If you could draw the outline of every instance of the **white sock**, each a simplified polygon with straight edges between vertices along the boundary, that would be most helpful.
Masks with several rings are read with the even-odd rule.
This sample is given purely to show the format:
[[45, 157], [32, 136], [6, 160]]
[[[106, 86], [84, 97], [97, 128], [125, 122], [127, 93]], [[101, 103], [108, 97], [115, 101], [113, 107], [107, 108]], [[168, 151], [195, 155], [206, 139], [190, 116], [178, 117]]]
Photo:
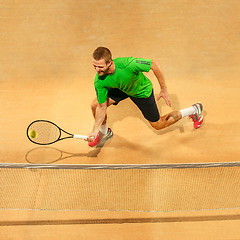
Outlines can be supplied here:
[[107, 135], [108, 128], [107, 124], [103, 124], [105, 125], [101, 125], [100, 129], [101, 133], [105, 135], [106, 133]]
[[192, 106], [192, 107], [181, 110], [178, 110], [181, 112], [182, 116], [183, 119], [185, 117], [193, 114], [196, 113], [196, 109]]

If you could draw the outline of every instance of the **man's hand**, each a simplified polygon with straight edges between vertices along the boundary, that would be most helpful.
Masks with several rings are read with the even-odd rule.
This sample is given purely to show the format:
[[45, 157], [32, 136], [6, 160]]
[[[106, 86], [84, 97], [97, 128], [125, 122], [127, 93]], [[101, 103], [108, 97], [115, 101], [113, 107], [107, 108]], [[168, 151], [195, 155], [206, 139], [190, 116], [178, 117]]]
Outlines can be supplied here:
[[161, 98], [165, 98], [164, 99], [167, 105], [171, 107], [171, 102], [169, 97], [168, 92], [166, 88], [165, 88], [163, 89], [162, 89], [158, 97], [157, 96], [157, 101], [161, 99]]
[[89, 142], [93, 142], [95, 139], [98, 133], [98, 131], [92, 131], [92, 132], [88, 134], [87, 142], [88, 141]]

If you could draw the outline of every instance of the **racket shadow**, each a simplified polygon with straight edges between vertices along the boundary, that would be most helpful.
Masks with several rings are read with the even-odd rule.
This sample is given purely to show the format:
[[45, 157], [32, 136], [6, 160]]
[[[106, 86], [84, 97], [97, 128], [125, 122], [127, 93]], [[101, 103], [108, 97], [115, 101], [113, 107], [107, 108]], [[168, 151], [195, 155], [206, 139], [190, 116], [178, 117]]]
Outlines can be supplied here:
[[64, 151], [61, 150], [56, 148], [50, 147], [38, 147], [28, 151], [25, 156], [25, 160], [29, 163], [36, 164], [50, 164], [55, 163], [62, 160], [67, 159], [78, 157], [88, 157], [93, 158], [97, 157], [101, 150], [101, 148], [96, 148], [93, 150], [87, 153], [72, 153]]

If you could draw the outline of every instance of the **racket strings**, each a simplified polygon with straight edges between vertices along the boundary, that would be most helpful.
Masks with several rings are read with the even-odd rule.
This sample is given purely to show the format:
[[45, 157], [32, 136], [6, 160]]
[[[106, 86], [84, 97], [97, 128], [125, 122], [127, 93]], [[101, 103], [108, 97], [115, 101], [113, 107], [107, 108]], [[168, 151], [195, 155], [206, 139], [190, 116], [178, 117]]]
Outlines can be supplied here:
[[[32, 123], [28, 130], [28, 135], [31, 140], [36, 143], [41, 144], [47, 144], [52, 143], [56, 141], [60, 138], [61, 133], [59, 128], [55, 125], [50, 122], [40, 121]], [[35, 131], [36, 132], [35, 136], [30, 135], [31, 131]]]

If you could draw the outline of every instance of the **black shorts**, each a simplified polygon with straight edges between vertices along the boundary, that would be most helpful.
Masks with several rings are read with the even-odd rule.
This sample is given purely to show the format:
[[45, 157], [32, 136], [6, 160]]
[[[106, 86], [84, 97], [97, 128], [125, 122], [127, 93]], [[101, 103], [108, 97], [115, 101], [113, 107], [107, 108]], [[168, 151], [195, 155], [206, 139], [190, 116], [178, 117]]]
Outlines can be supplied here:
[[160, 119], [160, 115], [157, 107], [153, 92], [152, 90], [152, 94], [147, 98], [139, 98], [128, 96], [127, 94], [116, 88], [109, 88], [108, 91], [108, 97], [114, 100], [115, 101], [114, 105], [116, 105], [121, 101], [129, 97], [138, 107], [141, 111], [143, 115], [147, 120], [151, 122], [155, 122], [159, 120]]

